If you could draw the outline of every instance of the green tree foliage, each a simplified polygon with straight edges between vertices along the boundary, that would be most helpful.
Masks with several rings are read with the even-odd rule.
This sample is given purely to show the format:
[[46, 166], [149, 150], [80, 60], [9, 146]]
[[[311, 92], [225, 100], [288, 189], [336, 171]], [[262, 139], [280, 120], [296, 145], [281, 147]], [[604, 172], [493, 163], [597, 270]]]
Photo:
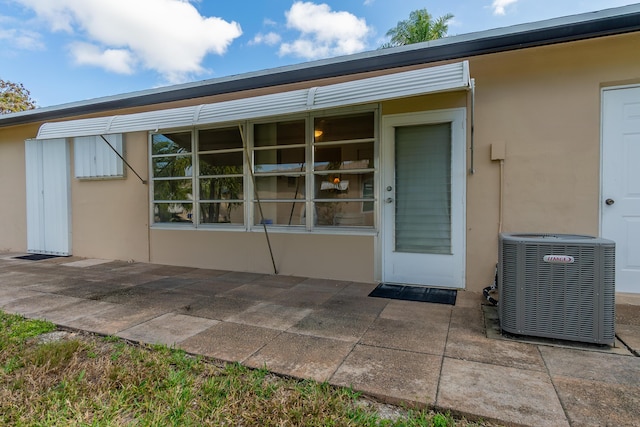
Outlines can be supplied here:
[[409, 18], [399, 22], [395, 27], [390, 29], [385, 35], [391, 38], [389, 42], [382, 45], [381, 48], [395, 47], [437, 39], [445, 37], [448, 30], [448, 22], [455, 16], [451, 14], [447, 14], [434, 20], [431, 14], [425, 9], [420, 9], [411, 12]]
[[0, 79], [0, 114], [6, 114], [28, 110], [36, 108], [36, 103], [31, 98], [30, 91], [25, 88], [22, 83], [16, 83]]

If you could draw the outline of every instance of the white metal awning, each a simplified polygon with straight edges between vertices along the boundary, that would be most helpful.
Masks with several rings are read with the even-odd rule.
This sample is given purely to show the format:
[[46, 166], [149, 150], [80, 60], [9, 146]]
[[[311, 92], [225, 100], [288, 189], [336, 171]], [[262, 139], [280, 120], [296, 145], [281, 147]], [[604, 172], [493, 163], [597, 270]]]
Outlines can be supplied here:
[[199, 125], [206, 125], [241, 120], [263, 118], [293, 113], [375, 102], [429, 93], [468, 89], [470, 85], [469, 66], [467, 61], [369, 78], [335, 84], [216, 103], [123, 115], [45, 123], [40, 128], [36, 139], [47, 139], [112, 134], [139, 131], [151, 131]]

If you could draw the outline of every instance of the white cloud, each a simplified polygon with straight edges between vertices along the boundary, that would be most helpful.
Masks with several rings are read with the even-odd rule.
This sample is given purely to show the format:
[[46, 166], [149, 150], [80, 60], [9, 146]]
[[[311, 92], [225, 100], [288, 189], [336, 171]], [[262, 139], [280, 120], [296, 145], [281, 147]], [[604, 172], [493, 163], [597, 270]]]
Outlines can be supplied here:
[[41, 50], [45, 47], [42, 42], [40, 34], [32, 31], [20, 28], [0, 28], [0, 41], [7, 41], [10, 46], [14, 48], [29, 50]]
[[93, 44], [77, 42], [71, 45], [71, 49], [75, 62], [80, 65], [88, 65], [101, 67], [109, 71], [121, 74], [133, 74], [136, 63], [135, 59], [131, 52], [125, 49], [103, 49]]
[[265, 44], [271, 46], [277, 45], [281, 41], [281, 37], [278, 33], [270, 32], [266, 34], [259, 33], [248, 43], [252, 45]]
[[289, 54], [308, 59], [313, 59], [355, 53], [363, 50], [367, 47], [366, 39], [372, 30], [367, 26], [365, 19], [359, 18], [350, 13], [342, 11], [334, 11], [326, 4], [315, 4], [311, 2], [295, 2], [285, 14], [287, 19], [287, 27], [298, 31], [302, 34], [295, 42], [281, 44], [279, 51], [280, 56]]
[[518, 0], [494, 0], [491, 7], [492, 7], [494, 15], [504, 15], [507, 13], [506, 12], [505, 8], [511, 4], [515, 4]]
[[365, 0], [363, 4], [366, 6], [372, 5], [373, 4], [375, 0]]
[[29, 29], [30, 25], [26, 25], [22, 22], [12, 17], [6, 16], [0, 14], [0, 43], [3, 43], [5, 52], [7, 51], [20, 49], [23, 50], [42, 50], [44, 46], [41, 35], [37, 32]]
[[[171, 83], [182, 81], [189, 77], [203, 72], [202, 62], [207, 53], [224, 54], [233, 40], [243, 33], [238, 23], [225, 21], [221, 18], [201, 16], [195, 7], [186, 0], [16, 0], [31, 9], [55, 31], [65, 31], [75, 36], [79, 40], [70, 49], [77, 63], [96, 65], [115, 72], [133, 72], [136, 66], [157, 71]], [[111, 65], [110, 60], [117, 62]]]

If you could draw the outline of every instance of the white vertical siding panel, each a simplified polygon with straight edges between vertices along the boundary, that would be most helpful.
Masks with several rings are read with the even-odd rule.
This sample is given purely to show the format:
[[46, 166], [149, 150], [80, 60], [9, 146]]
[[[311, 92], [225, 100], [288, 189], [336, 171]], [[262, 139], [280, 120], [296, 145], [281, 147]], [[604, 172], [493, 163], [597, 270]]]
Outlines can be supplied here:
[[[99, 136], [89, 136], [85, 137], [76, 137], [74, 141], [74, 154], [75, 178], [99, 178], [122, 177], [124, 172], [122, 160], [118, 157], [104, 140]], [[123, 151], [123, 141], [121, 133], [114, 135], [106, 135], [105, 137], [117, 152], [122, 155]]]
[[70, 255], [71, 251], [70, 204], [70, 169], [68, 145], [65, 139], [54, 139], [52, 140], [26, 140], [25, 145], [27, 208], [27, 246], [28, 252], [62, 255]]
[[43, 193], [42, 144], [40, 140], [25, 140], [26, 186], [26, 209], [27, 231], [27, 252], [38, 252], [44, 249], [44, 230]]
[[60, 255], [69, 255], [71, 243], [70, 234], [70, 177], [68, 144], [65, 139], [43, 141], [43, 174], [45, 178], [43, 187], [44, 199], [44, 225], [45, 253]]

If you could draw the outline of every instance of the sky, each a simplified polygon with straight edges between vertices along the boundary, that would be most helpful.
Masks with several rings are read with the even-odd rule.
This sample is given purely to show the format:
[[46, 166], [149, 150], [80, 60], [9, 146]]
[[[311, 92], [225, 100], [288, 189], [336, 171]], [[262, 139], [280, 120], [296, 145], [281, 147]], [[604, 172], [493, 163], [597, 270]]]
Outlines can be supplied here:
[[608, 0], [325, 0], [0, 0], [0, 79], [24, 84], [39, 107], [44, 107], [260, 70], [374, 50], [387, 41], [386, 33], [414, 10], [426, 8], [434, 18], [450, 13], [455, 17], [448, 23], [450, 36], [627, 5], [638, 1]]

